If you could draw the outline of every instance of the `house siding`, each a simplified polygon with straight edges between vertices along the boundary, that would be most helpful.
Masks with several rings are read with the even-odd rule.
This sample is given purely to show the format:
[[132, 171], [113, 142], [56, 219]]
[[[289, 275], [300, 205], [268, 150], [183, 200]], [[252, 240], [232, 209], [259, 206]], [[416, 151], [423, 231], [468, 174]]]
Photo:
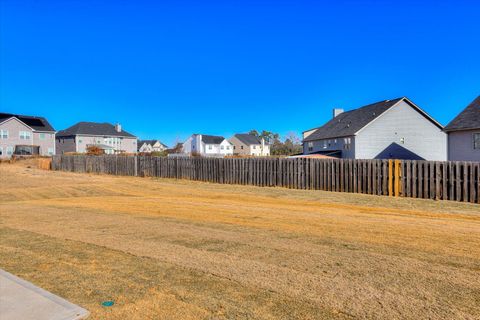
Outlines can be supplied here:
[[257, 144], [247, 145], [238, 139], [238, 138], [234, 136], [228, 140], [235, 147], [233, 151], [233, 154], [243, 155], [262, 156], [266, 156], [270, 155], [270, 146], [266, 144], [264, 146], [262, 151], [262, 146], [261, 144]]
[[[2, 150], [2, 154], [0, 157], [3, 159], [12, 157], [9, 154], [8, 156], [6, 151], [9, 146], [14, 150], [16, 145], [22, 145], [39, 146], [39, 155], [49, 156], [48, 148], [53, 149], [53, 153], [55, 153], [55, 132], [45, 132], [45, 139], [41, 141], [40, 136], [41, 132], [37, 132], [26, 125], [16, 118], [12, 118], [0, 124], [0, 130], [8, 130], [8, 138], [4, 139], [0, 138], [0, 147]], [[30, 139], [20, 139], [20, 131], [26, 131], [30, 132]]]
[[[108, 145], [104, 139], [107, 138], [121, 138], [116, 136], [97, 136], [77, 135], [75, 140], [76, 142], [76, 152], [83, 153], [87, 152], [87, 146], [97, 144], [104, 144]], [[117, 151], [124, 151], [127, 153], [136, 153], [137, 149], [136, 138], [127, 137], [123, 137], [123, 139], [120, 139], [120, 144], [116, 145], [110, 145]]]
[[357, 133], [355, 140], [355, 158], [360, 159], [396, 158], [403, 159], [420, 159], [442, 161], [446, 160], [447, 156], [447, 136], [440, 128], [426, 118], [406, 102], [401, 101], [372, 122]]
[[[303, 148], [304, 154], [310, 154], [319, 152], [326, 153], [336, 151], [341, 151], [342, 155], [342, 158], [351, 159], [355, 158], [355, 136], [350, 136], [348, 137], [341, 137], [329, 139], [316, 140], [307, 142], [303, 142]], [[350, 138], [350, 147], [346, 149], [345, 145], [346, 143], [345, 139]], [[312, 144], [312, 150], [309, 150], [309, 142]]]
[[[55, 142], [55, 135], [54, 133], [46, 132], [38, 132], [34, 131], [33, 134], [33, 145], [39, 146], [40, 148], [39, 153], [44, 156], [53, 155], [57, 152], [55, 152], [56, 147]], [[49, 148], [50, 150], [52, 152], [49, 152]]]
[[68, 137], [57, 137], [56, 140], [56, 154], [61, 154], [73, 152], [76, 152], [75, 136], [70, 136]]
[[[115, 136], [95, 136], [81, 135], [77, 135], [72, 137], [57, 137], [57, 150], [60, 155], [67, 152], [74, 152], [83, 153], [87, 152], [87, 145], [101, 144], [110, 145], [105, 142], [104, 138], [122, 138]], [[124, 151], [127, 153], [137, 153], [137, 139], [130, 137], [124, 137], [120, 140], [120, 144], [111, 145], [115, 151]]]
[[448, 159], [452, 161], [480, 161], [480, 149], [473, 149], [473, 133], [480, 133], [480, 129], [475, 130], [471, 130], [448, 132]]

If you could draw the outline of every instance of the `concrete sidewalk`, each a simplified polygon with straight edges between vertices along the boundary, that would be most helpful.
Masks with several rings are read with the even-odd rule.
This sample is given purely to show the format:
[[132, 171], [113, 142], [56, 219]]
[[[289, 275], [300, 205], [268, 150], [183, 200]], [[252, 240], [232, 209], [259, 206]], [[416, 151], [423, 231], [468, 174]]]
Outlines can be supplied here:
[[7, 320], [74, 320], [86, 319], [89, 315], [88, 311], [30, 283], [15, 276], [1, 269], [0, 270], [0, 320]]

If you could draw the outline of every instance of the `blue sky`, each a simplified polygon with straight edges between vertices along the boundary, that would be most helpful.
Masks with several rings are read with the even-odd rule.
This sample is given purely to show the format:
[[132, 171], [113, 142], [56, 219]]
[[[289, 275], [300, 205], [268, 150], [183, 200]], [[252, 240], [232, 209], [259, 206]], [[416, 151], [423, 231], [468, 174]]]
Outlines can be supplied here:
[[144, 138], [159, 138], [169, 144], [195, 133], [228, 135], [253, 129], [266, 129], [284, 134], [290, 131], [300, 132], [323, 123], [330, 118], [332, 107], [350, 109], [381, 100], [407, 96], [444, 125], [480, 93], [480, 1], [181, 1], [82, 1], [41, 1], [1, 0], [0, 5], [0, 111], [46, 116], [58, 131], [80, 121], [121, 122], [124, 129]]

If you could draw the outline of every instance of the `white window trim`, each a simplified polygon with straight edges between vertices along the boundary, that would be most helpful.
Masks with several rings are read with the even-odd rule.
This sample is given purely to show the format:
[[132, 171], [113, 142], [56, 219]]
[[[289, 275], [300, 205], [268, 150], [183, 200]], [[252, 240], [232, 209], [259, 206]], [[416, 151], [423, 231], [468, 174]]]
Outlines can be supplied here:
[[[0, 132], [0, 139], [8, 139], [9, 137], [9, 130], [3, 129], [1, 129]], [[5, 134], [5, 138], [4, 136]]]
[[20, 140], [31, 140], [32, 136], [31, 132], [29, 131], [19, 131], [19, 136]]

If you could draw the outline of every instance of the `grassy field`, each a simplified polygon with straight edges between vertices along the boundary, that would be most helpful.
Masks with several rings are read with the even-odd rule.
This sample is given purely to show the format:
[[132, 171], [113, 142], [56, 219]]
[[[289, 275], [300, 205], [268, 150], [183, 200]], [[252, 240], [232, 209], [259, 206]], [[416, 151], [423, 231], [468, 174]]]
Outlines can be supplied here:
[[[468, 204], [310, 191], [219, 185], [198, 182], [88, 175], [45, 171], [16, 164], [0, 164], [0, 267], [90, 310], [94, 319], [348, 319], [356, 318], [413, 319], [480, 319], [480, 206]], [[114, 307], [101, 307], [101, 301], [114, 300]]]

